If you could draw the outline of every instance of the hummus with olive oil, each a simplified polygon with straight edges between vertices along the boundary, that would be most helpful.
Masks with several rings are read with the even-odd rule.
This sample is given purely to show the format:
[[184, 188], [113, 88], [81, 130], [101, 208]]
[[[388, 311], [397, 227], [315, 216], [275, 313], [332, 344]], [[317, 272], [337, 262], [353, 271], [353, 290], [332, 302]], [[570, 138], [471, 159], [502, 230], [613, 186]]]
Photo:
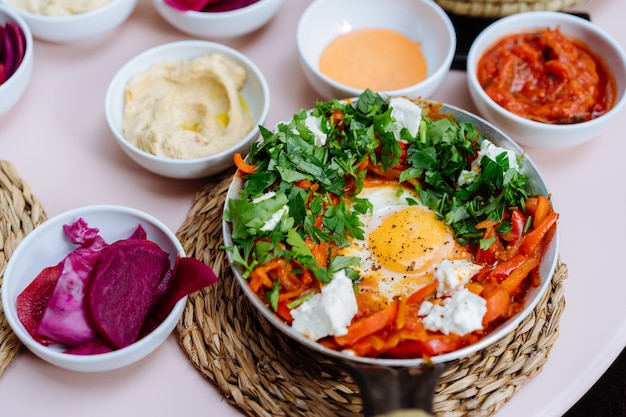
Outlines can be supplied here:
[[243, 139], [253, 129], [253, 120], [240, 92], [246, 80], [246, 72], [244, 68], [217, 53], [201, 56], [188, 60], [155, 64], [147, 70], [132, 77], [127, 84], [125, 92], [124, 125], [124, 135], [131, 144], [151, 154], [177, 159], [190, 159], [203, 157], [218, 153], [234, 145]]
[[103, 6], [112, 0], [9, 0], [15, 6], [30, 13], [49, 16], [67, 16], [77, 14], [84, 13]]

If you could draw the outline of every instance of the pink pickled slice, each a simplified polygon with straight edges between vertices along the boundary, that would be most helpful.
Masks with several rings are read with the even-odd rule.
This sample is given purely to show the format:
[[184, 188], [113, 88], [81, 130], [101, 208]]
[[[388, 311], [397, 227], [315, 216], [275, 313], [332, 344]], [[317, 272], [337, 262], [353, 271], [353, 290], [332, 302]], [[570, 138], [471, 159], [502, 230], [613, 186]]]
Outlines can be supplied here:
[[186, 11], [200, 11], [209, 3], [217, 1], [215, 0], [164, 0], [164, 3], [170, 6], [179, 10]]
[[113, 351], [113, 350], [105, 341], [98, 337], [96, 337], [82, 344], [76, 346], [64, 351], [64, 353], [78, 355], [88, 355], [106, 353]]
[[4, 35], [10, 45], [13, 53], [13, 60], [11, 64], [10, 71], [7, 71], [7, 78], [11, 76], [18, 68], [22, 61], [25, 53], [25, 42], [24, 35], [20, 27], [14, 23], [8, 21], [5, 26], [5, 33]]
[[37, 326], [43, 315], [45, 307], [53, 292], [61, 272], [61, 265], [48, 267], [43, 269], [37, 276], [17, 297], [16, 305], [18, 317], [28, 332], [35, 340], [44, 345], [49, 345], [55, 343], [55, 340], [40, 336], [36, 332]]
[[138, 339], [141, 328], [149, 309], [154, 302], [154, 297], [161, 282], [170, 268], [169, 255], [152, 242], [145, 240], [119, 240], [103, 250], [99, 260], [93, 271], [92, 277], [87, 295], [85, 307], [97, 332], [114, 348], [122, 348], [133, 343]]
[[156, 305], [150, 310], [141, 333], [143, 335], [147, 334], [159, 326], [170, 313], [177, 302], [185, 296], [193, 293], [216, 283], [218, 279], [211, 268], [202, 262], [194, 258], [184, 257], [177, 259], [174, 270], [169, 283], [169, 286]]
[[71, 225], [64, 225], [64, 232], [71, 242], [81, 246], [72, 252], [60, 263], [61, 273], [36, 329], [38, 335], [72, 346], [84, 343], [94, 337], [94, 332], [85, 314], [83, 303], [87, 283], [94, 265], [101, 252], [108, 245], [98, 233], [98, 229], [89, 227], [82, 218]]

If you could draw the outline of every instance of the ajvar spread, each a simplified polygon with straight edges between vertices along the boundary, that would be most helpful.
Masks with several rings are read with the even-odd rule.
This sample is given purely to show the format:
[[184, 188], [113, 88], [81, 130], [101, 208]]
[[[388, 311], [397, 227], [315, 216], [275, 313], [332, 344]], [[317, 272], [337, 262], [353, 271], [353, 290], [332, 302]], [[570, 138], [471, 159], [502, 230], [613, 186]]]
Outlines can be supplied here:
[[616, 82], [610, 71], [598, 57], [594, 56], [584, 44], [563, 35], [558, 27], [531, 33], [520, 33], [508, 36], [495, 43], [479, 60], [477, 68], [478, 81], [492, 99], [508, 110], [525, 118], [546, 123], [559, 124], [579, 123], [598, 117], [608, 111], [614, 105], [616, 93]]

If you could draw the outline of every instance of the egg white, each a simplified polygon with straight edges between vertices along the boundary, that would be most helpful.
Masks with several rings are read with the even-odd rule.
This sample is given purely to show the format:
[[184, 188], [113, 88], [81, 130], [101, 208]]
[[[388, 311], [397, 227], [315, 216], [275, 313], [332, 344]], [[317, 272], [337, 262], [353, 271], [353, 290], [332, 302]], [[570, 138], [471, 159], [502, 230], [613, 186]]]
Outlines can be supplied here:
[[358, 197], [369, 200], [373, 207], [371, 213], [360, 217], [364, 224], [365, 236], [364, 240], [353, 239], [350, 245], [340, 250], [341, 255], [360, 257], [361, 261], [357, 267], [363, 280], [360, 286], [361, 292], [369, 292], [387, 302], [398, 296], [408, 296], [433, 280], [433, 274], [439, 264], [446, 259], [462, 258], [466, 255], [455, 242], [451, 231], [441, 220], [437, 219], [433, 211], [419, 203], [419, 197], [415, 191], [396, 185], [386, 184], [382, 185], [364, 187]]

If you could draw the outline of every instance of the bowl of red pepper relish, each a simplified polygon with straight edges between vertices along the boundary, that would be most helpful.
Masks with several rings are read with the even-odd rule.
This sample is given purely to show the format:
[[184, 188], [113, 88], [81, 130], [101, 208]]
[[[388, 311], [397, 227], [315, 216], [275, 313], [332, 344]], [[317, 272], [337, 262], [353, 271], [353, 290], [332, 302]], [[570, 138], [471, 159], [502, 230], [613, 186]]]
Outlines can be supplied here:
[[619, 44], [599, 27], [583, 18], [561, 12], [527, 12], [508, 16], [497, 21], [481, 32], [470, 48], [467, 63], [467, 77], [470, 94], [479, 113], [507, 133], [519, 144], [531, 147], [553, 148], [577, 145], [599, 136], [626, 104], [626, 57]]

